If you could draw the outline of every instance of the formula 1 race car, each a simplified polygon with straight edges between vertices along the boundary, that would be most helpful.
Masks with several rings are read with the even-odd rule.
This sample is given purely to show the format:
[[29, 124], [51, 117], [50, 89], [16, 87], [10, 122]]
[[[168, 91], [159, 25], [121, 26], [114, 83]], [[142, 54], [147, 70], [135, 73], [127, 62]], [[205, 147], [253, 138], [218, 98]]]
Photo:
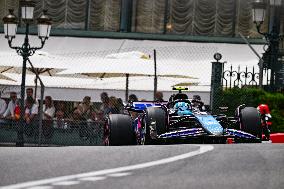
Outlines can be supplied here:
[[237, 107], [235, 117], [228, 117], [224, 114], [216, 115], [212, 115], [203, 108], [203, 104], [201, 101], [194, 99], [189, 99], [186, 94], [182, 93], [179, 87], [179, 93], [172, 95], [168, 102], [151, 102], [147, 101], [139, 102], [134, 102], [130, 105], [126, 107], [127, 113], [123, 114], [112, 114], [108, 116], [104, 131], [105, 145], [139, 145], [150, 144], [173, 143], [206, 143], [257, 142], [261, 142], [261, 133], [262, 135], [260, 116], [257, 109], [253, 107], [245, 107], [243, 104]]

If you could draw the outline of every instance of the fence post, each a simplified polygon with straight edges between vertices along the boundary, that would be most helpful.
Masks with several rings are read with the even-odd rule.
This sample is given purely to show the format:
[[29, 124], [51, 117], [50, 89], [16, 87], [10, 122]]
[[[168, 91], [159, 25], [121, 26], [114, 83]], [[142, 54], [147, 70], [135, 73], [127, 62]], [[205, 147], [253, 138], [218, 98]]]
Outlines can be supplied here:
[[211, 81], [210, 101], [210, 108], [212, 113], [215, 113], [218, 107], [217, 107], [218, 105], [217, 100], [220, 95], [222, 91], [222, 79], [223, 67], [223, 63], [218, 61], [221, 60], [222, 56], [220, 53], [215, 53], [214, 55], [214, 59], [217, 61], [212, 62], [212, 66]]

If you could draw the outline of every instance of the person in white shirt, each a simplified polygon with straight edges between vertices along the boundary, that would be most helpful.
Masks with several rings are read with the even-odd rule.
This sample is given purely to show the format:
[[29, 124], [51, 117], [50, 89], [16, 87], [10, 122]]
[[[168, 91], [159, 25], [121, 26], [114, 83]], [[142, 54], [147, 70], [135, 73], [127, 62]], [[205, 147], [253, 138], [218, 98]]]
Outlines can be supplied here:
[[6, 110], [3, 115], [4, 118], [6, 119], [10, 119], [14, 120], [15, 118], [15, 108], [18, 102], [17, 99], [17, 93], [15, 92], [10, 92], [10, 99], [11, 99], [8, 104], [8, 106]]
[[50, 120], [54, 118], [55, 112], [55, 108], [53, 104], [53, 101], [51, 96], [46, 96], [45, 99], [45, 104], [43, 106], [44, 120]]
[[38, 114], [38, 107], [33, 98], [29, 96], [28, 96], [26, 100], [25, 116], [24, 117], [26, 124], [30, 124], [35, 121], [36, 121], [36, 118]]
[[7, 105], [6, 101], [5, 100], [1, 98], [1, 92], [0, 94], [0, 117], [3, 117], [4, 112], [6, 111]]

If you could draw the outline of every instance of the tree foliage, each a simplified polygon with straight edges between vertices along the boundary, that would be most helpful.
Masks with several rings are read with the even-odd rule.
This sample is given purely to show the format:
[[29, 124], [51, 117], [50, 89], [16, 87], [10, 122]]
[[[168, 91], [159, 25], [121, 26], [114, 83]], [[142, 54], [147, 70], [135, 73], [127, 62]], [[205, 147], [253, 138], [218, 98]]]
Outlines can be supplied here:
[[271, 111], [273, 125], [272, 123], [272, 132], [284, 132], [284, 95], [280, 93], [270, 93], [263, 90], [258, 89], [254, 88], [231, 88], [233, 89], [224, 90], [218, 101], [219, 106], [225, 106], [229, 108], [227, 114], [230, 116], [234, 116], [235, 110], [240, 104], [246, 104], [246, 106], [249, 106], [256, 107], [260, 104], [267, 104], [269, 107]]

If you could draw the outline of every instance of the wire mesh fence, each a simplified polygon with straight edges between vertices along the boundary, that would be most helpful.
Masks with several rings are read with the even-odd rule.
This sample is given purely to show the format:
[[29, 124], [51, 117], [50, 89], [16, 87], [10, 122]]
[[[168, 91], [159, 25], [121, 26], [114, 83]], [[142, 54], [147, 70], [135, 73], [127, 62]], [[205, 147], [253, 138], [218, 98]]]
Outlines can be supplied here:
[[[181, 85], [189, 87], [189, 91], [184, 91], [190, 99], [196, 94], [200, 95], [205, 105], [210, 106], [210, 88], [212, 72], [212, 58], [214, 53], [218, 51], [218, 48], [212, 44], [182, 45], [171, 44], [147, 47], [143, 46], [139, 46], [123, 48], [124, 42], [120, 49], [89, 52], [70, 52], [68, 53], [60, 52], [55, 56], [60, 56], [59, 62], [68, 62], [69, 68], [75, 70], [72, 74], [45, 76], [46, 89], [45, 96], [50, 96], [44, 99], [44, 107], [39, 107], [39, 92], [34, 104], [31, 105], [29, 109], [37, 108], [36, 114], [37, 116], [42, 108], [44, 114], [42, 128], [40, 132], [38, 121], [25, 124], [23, 133], [25, 142], [29, 143], [51, 145], [104, 145], [103, 136], [104, 125], [108, 114], [124, 113], [124, 108], [129, 100], [154, 100], [154, 96], [153, 92], [154, 88], [154, 48], [157, 52], [156, 61], [156, 71], [158, 79], [157, 88], [163, 94], [162, 99], [167, 101], [174, 92], [171, 91], [172, 86]], [[118, 65], [111, 67], [105, 62], [106, 72], [98, 71], [99, 74], [93, 76], [89, 73], [96, 73], [96, 66], [98, 62], [107, 59], [107, 56], [119, 53], [126, 53], [128, 52], [141, 52], [147, 57], [138, 57], [147, 60], [150, 65], [151, 69], [143, 75], [135, 74], [130, 75], [129, 83], [127, 85], [125, 77], [131, 67], [121, 72], [119, 76], [108, 76], [107, 73], [116, 73], [120, 65], [119, 58], [108, 58], [109, 63]], [[0, 142], [8, 142], [12, 143], [18, 140], [19, 128], [19, 122], [6, 119], [2, 119], [0, 130]], [[222, 73], [224, 89], [235, 76], [239, 84], [233, 84], [229, 87], [244, 87], [240, 84], [242, 79], [246, 79], [245, 83], [250, 86], [251, 82], [246, 80], [253, 78], [253, 84], [257, 85], [257, 80], [256, 73], [248, 77], [241, 77], [248, 72], [230, 70], [231, 78], [225, 78], [227, 67], [223, 67]], [[65, 94], [65, 98], [62, 98], [62, 91], [60, 98], [57, 93], [49, 94], [48, 89], [49, 82], [56, 77], [57, 91], [64, 90], [63, 82], [67, 77], [73, 80], [64, 87], [73, 87], [72, 96]], [[219, 106], [231, 105], [224, 103], [224, 99], [221, 92], [220, 95], [211, 100]], [[117, 95], [116, 91], [121, 90], [125, 90], [127, 86], [129, 91], [126, 99], [124, 95]], [[76, 88], [88, 88], [89, 92], [82, 94], [76, 91]], [[76, 80], [87, 79], [92, 79], [92, 82], [86, 84], [77, 82]], [[139, 67], [135, 70], [145, 70], [145, 67]], [[99, 94], [93, 91], [100, 90]], [[6, 99], [8, 105], [9, 99]], [[212, 108], [210, 111], [215, 112]], [[244, 103], [247, 99], [243, 99]]]

